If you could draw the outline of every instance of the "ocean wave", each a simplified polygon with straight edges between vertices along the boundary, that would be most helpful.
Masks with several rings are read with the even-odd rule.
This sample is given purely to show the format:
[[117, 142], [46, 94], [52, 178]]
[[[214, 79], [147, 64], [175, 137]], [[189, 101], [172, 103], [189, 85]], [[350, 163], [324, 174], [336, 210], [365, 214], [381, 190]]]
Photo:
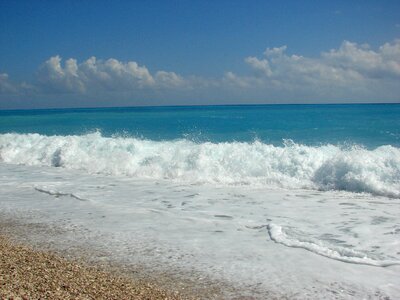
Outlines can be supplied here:
[[280, 147], [256, 141], [249, 143], [240, 142], [218, 143], [205, 142], [200, 144], [189, 140], [154, 141], [125, 137], [103, 137], [99, 132], [78, 136], [48, 136], [36, 134], [0, 134], [0, 161], [17, 164], [52, 166], [84, 170], [90, 173], [97, 173], [113, 175], [121, 175], [139, 178], [172, 179], [188, 182], [239, 185], [257, 185], [275, 187], [315, 189], [320, 190], [341, 190], [355, 192], [363, 192], [390, 197], [400, 198], [400, 149], [389, 145], [370, 150], [355, 146], [346, 148], [333, 145], [309, 146], [288, 142]]

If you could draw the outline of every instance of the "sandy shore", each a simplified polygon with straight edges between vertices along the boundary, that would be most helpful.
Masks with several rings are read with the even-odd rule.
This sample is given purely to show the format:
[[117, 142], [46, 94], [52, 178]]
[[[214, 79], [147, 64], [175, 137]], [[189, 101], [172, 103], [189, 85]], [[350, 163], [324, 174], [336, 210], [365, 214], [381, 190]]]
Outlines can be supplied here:
[[34, 250], [29, 247], [12, 242], [4, 236], [0, 236], [0, 299], [7, 299], [127, 299], [189, 299], [173, 291], [166, 291], [152, 284], [125, 277], [80, 263], [73, 262], [52, 253]]

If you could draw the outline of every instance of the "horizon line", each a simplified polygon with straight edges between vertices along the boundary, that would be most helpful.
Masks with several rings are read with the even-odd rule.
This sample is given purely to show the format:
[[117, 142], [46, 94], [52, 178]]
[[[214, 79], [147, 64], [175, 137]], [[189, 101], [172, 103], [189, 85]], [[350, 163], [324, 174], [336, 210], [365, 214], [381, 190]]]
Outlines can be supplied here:
[[196, 104], [186, 105], [182, 104], [172, 105], [143, 105], [121, 106], [99, 106], [77, 107], [59, 107], [37, 108], [0, 108], [0, 111], [16, 111], [39, 110], [61, 110], [76, 109], [76, 110], [83, 109], [112, 109], [135, 108], [152, 108], [185, 107], [215, 107], [228, 106], [232, 107], [237, 106], [276, 106], [280, 105], [297, 106], [327, 105], [399, 105], [400, 102], [352, 102], [346, 103], [334, 102], [332, 103], [265, 103], [233, 104]]

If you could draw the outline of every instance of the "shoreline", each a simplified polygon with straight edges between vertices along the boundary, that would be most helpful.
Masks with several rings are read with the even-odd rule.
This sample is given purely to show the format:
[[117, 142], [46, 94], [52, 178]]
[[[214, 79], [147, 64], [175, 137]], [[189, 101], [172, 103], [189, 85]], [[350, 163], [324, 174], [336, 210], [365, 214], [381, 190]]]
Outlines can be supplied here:
[[[355, 249], [374, 250], [375, 255], [395, 255], [396, 248], [391, 242], [397, 236], [384, 234], [390, 225], [393, 233], [397, 232], [393, 217], [398, 215], [398, 201], [342, 192], [311, 192], [307, 190], [290, 190], [256, 189], [245, 187], [224, 188], [171, 183], [166, 181], [136, 180], [100, 175], [89, 175], [83, 172], [59, 168], [20, 166], [1, 163], [0, 234], [5, 234], [15, 241], [39, 250], [43, 250], [58, 254], [72, 261], [82, 260], [92, 266], [99, 266], [113, 273], [152, 283], [166, 291], [177, 291], [184, 296], [205, 299], [329, 299], [346, 298], [397, 299], [399, 294], [399, 266], [380, 267], [347, 263], [320, 255], [307, 249], [275, 242], [268, 233], [265, 223], [280, 226], [290, 241], [300, 241], [309, 236], [314, 242], [325, 241], [327, 246], [335, 244], [326, 240], [332, 236], [343, 241], [361, 243]], [[364, 228], [373, 228], [376, 234], [361, 231]], [[352, 233], [360, 234], [356, 240]]]
[[[80, 245], [72, 245], [68, 248], [56, 241], [59, 236], [70, 233], [70, 229], [56, 228], [44, 223], [26, 223], [18, 217], [0, 211], [0, 255], [2, 259], [0, 263], [0, 299], [29, 299], [33, 298], [50, 299], [120, 299], [123, 295], [123, 299], [164, 299], [168, 300], [221, 299], [257, 299], [261, 296], [255, 291], [238, 289], [226, 283], [213, 281], [207, 278], [201, 278], [195, 273], [188, 272], [186, 276], [173, 270], [162, 272], [153, 270], [144, 265], [126, 265], [114, 260], [111, 253], [105, 253], [84, 243]], [[263, 295], [270, 299], [285, 299], [271, 295]]]

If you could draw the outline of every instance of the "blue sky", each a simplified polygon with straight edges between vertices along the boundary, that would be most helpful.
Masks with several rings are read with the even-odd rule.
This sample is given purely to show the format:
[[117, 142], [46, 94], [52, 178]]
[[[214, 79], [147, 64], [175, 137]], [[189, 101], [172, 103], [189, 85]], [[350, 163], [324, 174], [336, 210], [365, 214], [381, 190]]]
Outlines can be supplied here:
[[399, 102], [400, 56], [400, 1], [6, 1], [0, 1], [0, 108], [149, 105], [251, 103], [321, 103], [344, 102]]

